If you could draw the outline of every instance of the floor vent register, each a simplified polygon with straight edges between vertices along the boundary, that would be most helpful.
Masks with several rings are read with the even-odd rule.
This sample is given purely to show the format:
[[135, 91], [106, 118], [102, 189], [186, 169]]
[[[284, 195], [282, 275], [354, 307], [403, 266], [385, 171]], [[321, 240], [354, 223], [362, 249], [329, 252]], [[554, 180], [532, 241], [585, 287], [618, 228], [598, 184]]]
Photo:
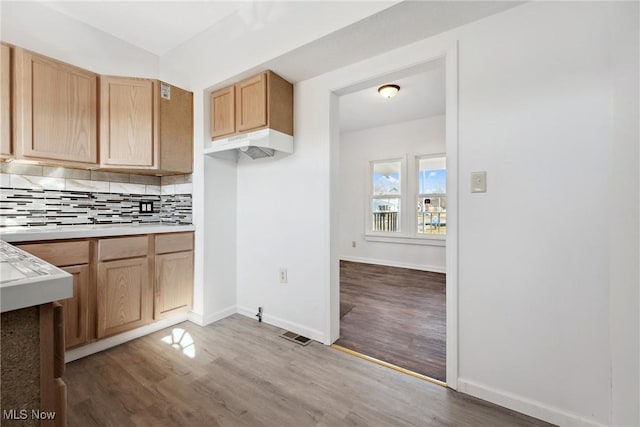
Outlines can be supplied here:
[[293, 332], [287, 331], [280, 335], [281, 337], [286, 339], [297, 343], [298, 344], [305, 346], [309, 344], [312, 340], [311, 339], [301, 335], [299, 335]]

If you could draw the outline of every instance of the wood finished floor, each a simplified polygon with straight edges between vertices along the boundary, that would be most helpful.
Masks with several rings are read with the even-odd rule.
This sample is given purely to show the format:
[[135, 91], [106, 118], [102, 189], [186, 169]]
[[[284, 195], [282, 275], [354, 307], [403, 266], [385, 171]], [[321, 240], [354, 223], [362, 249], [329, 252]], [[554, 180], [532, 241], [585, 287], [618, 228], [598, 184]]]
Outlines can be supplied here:
[[[282, 330], [239, 315], [233, 315], [205, 328], [187, 322], [68, 364], [64, 379], [68, 388], [68, 417], [70, 426], [276, 426], [280, 427], [331, 426], [540, 426], [548, 424], [349, 355], [316, 342], [304, 347], [278, 337]], [[195, 357], [191, 359], [180, 349], [163, 342], [175, 327], [189, 332], [194, 343]]]
[[340, 292], [341, 306], [340, 339], [335, 343], [355, 351], [444, 382], [446, 375], [446, 345], [445, 274], [345, 261], [340, 262]]

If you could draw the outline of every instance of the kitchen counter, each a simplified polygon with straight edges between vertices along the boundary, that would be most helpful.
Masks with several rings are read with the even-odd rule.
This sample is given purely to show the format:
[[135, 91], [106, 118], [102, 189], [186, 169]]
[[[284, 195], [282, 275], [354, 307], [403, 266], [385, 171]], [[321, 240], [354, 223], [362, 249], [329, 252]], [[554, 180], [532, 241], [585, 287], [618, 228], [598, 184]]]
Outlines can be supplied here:
[[41, 260], [5, 242], [0, 241], [0, 312], [6, 312], [47, 303], [73, 297], [73, 280], [72, 275]]
[[60, 226], [28, 227], [9, 227], [0, 229], [0, 240], [13, 243], [19, 242], [66, 239], [100, 237], [118, 236], [144, 234], [152, 234], [195, 231], [194, 225], [140, 224], [104, 224], [102, 225], [82, 225]]

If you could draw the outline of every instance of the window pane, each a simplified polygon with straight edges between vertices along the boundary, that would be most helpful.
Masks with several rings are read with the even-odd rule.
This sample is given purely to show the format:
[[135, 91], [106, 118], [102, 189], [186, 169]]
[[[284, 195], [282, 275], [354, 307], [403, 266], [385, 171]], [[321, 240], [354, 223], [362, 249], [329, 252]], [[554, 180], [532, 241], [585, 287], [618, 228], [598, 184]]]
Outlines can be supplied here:
[[446, 234], [446, 196], [418, 196], [417, 203], [418, 212], [417, 215], [417, 230], [418, 234]]
[[401, 195], [401, 161], [394, 161], [392, 162], [378, 162], [373, 164], [373, 195], [379, 196], [380, 195]]
[[420, 194], [446, 194], [446, 157], [438, 157], [436, 158], [425, 158], [419, 159], [418, 183]]
[[392, 198], [388, 199], [372, 199], [372, 231], [381, 231], [398, 232], [400, 231], [399, 222], [399, 214], [400, 198]]

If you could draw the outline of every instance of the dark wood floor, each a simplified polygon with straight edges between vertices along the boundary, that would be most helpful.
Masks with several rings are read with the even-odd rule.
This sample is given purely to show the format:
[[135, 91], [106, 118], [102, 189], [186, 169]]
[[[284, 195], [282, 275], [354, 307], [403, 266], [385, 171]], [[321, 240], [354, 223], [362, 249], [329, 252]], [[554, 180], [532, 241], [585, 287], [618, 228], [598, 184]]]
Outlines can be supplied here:
[[70, 426], [195, 426], [280, 426], [395, 426], [539, 426], [548, 424], [360, 359], [315, 342], [305, 347], [280, 338], [281, 329], [238, 315], [234, 315], [204, 328], [187, 322], [68, 364], [64, 378], [68, 388], [68, 417]]
[[341, 261], [340, 268], [340, 290], [341, 306], [340, 339], [335, 343], [358, 352], [445, 382], [446, 370], [446, 337], [445, 274], [360, 263]]

